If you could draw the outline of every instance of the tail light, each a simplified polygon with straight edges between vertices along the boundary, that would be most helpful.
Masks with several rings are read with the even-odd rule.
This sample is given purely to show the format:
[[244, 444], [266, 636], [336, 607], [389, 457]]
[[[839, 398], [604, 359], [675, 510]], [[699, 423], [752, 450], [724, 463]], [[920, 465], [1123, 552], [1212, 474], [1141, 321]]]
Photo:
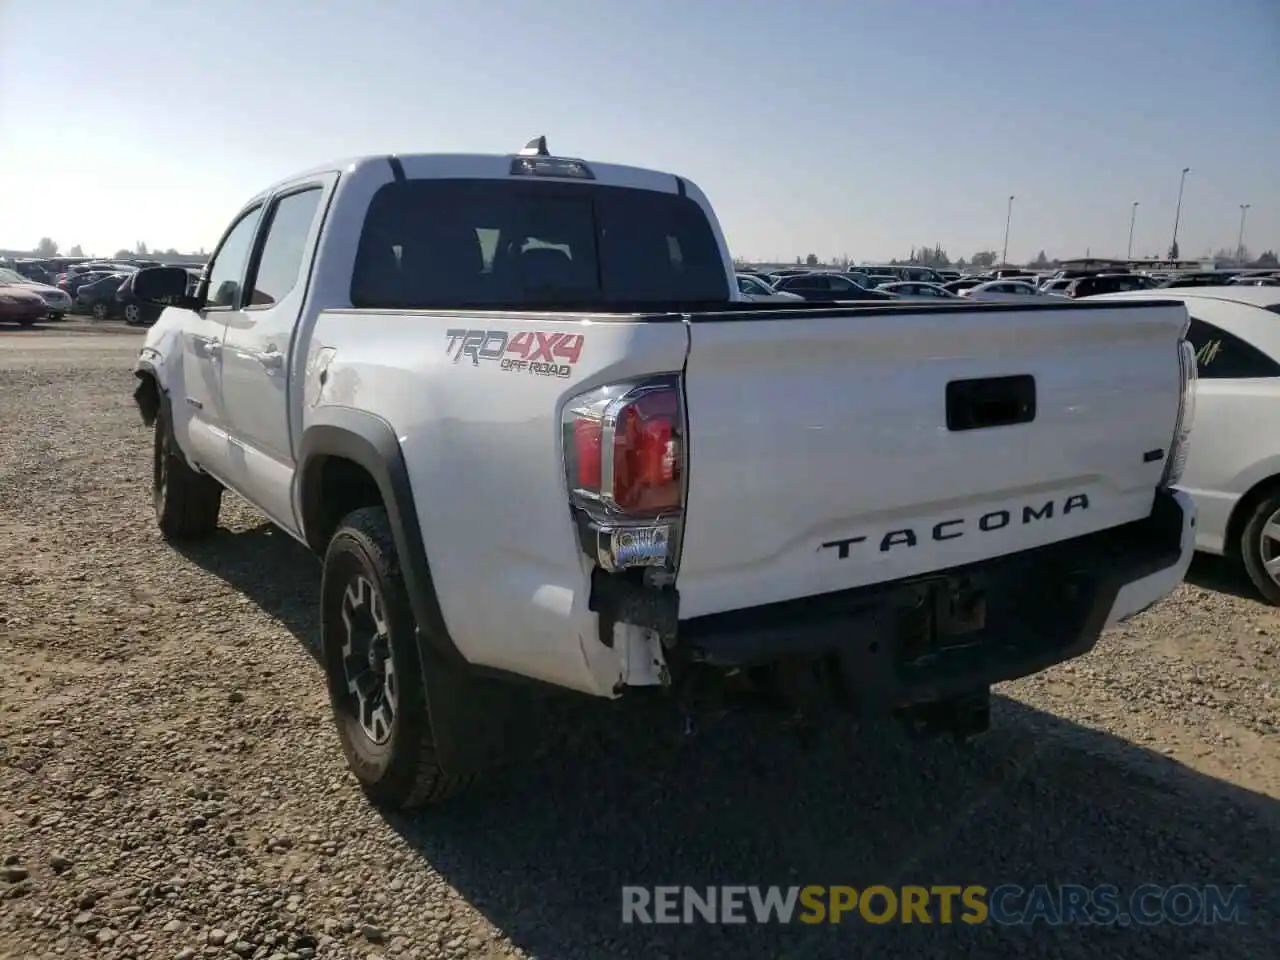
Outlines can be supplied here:
[[569, 400], [563, 414], [564, 457], [571, 505], [585, 552], [604, 569], [611, 572], [632, 568], [666, 568], [674, 573], [684, 495], [684, 419], [678, 375], [668, 375], [602, 387]]
[[1190, 448], [1190, 438], [1195, 412], [1195, 388], [1197, 377], [1197, 362], [1194, 347], [1188, 340], [1182, 339], [1179, 343], [1180, 398], [1174, 433], [1161, 482], [1161, 487], [1170, 487], [1177, 484], [1184, 472]]

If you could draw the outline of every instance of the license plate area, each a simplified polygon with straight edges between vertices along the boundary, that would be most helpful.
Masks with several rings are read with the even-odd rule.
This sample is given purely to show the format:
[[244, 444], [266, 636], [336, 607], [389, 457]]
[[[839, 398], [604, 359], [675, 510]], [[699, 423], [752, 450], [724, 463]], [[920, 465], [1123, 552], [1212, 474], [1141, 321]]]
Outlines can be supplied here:
[[981, 639], [976, 635], [987, 625], [987, 593], [969, 576], [956, 576], [931, 579], [914, 584], [910, 595], [899, 609], [896, 627], [896, 649], [898, 661], [903, 664], [920, 664], [951, 649], [969, 646]]

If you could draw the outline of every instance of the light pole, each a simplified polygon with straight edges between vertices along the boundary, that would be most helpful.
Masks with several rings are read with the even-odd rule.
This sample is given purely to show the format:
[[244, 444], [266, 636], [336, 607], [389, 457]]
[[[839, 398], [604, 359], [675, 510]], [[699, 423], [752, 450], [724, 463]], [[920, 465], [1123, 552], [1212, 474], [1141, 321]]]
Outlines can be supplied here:
[[1240, 204], [1241, 216], [1237, 248], [1237, 261], [1238, 265], [1242, 265], [1244, 257], [1244, 244], [1243, 244], [1246, 214], [1251, 204]]
[[1179, 192], [1175, 214], [1175, 218], [1169, 256], [1170, 260], [1174, 259], [1175, 252], [1177, 248], [1177, 234], [1180, 218], [1180, 212], [1183, 198], [1186, 176], [1190, 172], [1190, 168], [1182, 168]]
[[1006, 223], [1001, 261], [1001, 266], [1007, 266], [1007, 253], [1012, 207], [1015, 196], [1010, 194], [1008, 201]]
[[1139, 201], [1134, 201], [1132, 205], [1127, 254], [1127, 259], [1132, 260], [1132, 253], [1137, 210], [1139, 206]]

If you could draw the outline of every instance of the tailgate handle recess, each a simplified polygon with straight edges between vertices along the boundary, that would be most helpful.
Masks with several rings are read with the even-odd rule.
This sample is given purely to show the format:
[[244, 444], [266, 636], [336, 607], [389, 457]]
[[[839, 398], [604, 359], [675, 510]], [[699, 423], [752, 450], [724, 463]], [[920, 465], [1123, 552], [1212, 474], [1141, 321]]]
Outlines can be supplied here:
[[1003, 377], [960, 380], [948, 382], [946, 388], [946, 423], [949, 431], [962, 431], [991, 428], [1033, 422], [1036, 414], [1036, 385], [1033, 375], [1025, 374]]

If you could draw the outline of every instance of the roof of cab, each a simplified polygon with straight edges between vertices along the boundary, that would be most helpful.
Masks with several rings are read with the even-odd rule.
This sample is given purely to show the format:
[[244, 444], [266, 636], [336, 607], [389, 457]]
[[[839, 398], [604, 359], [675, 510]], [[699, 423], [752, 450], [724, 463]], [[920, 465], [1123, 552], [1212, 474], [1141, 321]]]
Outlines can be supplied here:
[[[349, 157], [328, 162], [293, 174], [258, 192], [246, 205], [252, 204], [293, 183], [310, 177], [337, 172], [355, 173], [358, 169], [378, 164], [390, 166], [392, 159], [398, 160], [406, 170], [426, 164], [444, 164], [451, 168], [476, 167], [480, 176], [490, 176], [508, 169], [518, 154], [440, 153], [382, 154]], [[596, 180], [608, 183], [629, 185], [675, 193], [680, 189], [681, 178], [674, 174], [647, 168], [602, 162], [550, 154], [559, 159], [576, 159], [586, 164], [597, 175]]]

